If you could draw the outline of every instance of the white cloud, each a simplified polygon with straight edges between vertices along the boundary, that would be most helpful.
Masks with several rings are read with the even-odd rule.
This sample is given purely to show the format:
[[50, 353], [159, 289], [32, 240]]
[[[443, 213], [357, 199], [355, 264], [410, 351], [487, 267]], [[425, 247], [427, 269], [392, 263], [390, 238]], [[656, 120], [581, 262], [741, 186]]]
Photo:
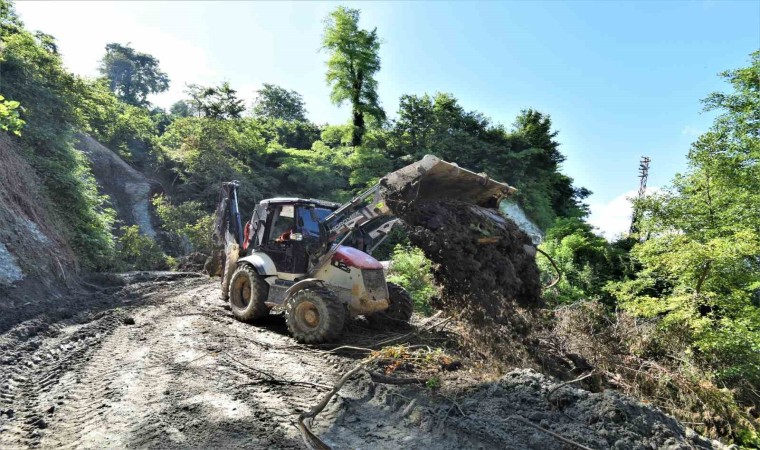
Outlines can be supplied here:
[[681, 132], [682, 135], [693, 137], [699, 137], [703, 133], [698, 129], [689, 125], [685, 125], [687, 126], [684, 126]]
[[[590, 224], [597, 228], [597, 232], [609, 240], [612, 240], [628, 232], [630, 228], [632, 216], [632, 208], [631, 199], [637, 196], [637, 190], [631, 190], [620, 195], [605, 203], [591, 203], [590, 206], [591, 213], [588, 220]], [[646, 190], [647, 195], [659, 192], [660, 188], [651, 187]]]

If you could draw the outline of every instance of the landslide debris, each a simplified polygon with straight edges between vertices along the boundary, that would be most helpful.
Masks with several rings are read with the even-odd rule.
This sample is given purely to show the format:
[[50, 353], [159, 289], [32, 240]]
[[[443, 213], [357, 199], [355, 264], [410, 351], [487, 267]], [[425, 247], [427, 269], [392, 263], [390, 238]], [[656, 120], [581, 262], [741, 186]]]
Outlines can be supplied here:
[[614, 391], [595, 393], [560, 383], [530, 369], [515, 369], [496, 380], [452, 392], [442, 391], [438, 398], [421, 395], [419, 387], [398, 388], [372, 384], [366, 379], [357, 380], [345, 389], [340, 400], [325, 413], [337, 418], [319, 435], [334, 448], [437, 448], [568, 449], [577, 447], [560, 440], [552, 433], [591, 449], [702, 449], [723, 448], [722, 444], [704, 438], [658, 410]]
[[539, 275], [531, 239], [511, 221], [501, 216], [494, 210], [460, 202], [403, 202], [391, 193], [389, 204], [406, 225], [410, 241], [423, 250], [429, 259], [435, 263], [434, 276], [442, 291], [437, 306], [469, 324], [466, 334], [478, 350], [510, 365], [518, 365], [534, 359], [532, 349], [537, 345], [531, 332], [534, 323], [540, 321], [538, 308], [543, 305]]

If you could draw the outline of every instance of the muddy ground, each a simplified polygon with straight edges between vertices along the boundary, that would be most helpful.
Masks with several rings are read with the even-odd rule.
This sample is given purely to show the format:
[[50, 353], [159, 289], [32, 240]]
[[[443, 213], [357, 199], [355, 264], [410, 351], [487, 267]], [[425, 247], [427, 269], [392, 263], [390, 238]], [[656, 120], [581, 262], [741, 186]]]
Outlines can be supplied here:
[[[347, 345], [364, 347], [383, 340], [399, 344], [416, 338], [416, 328], [394, 332], [369, 330], [360, 320], [351, 323], [342, 341], [326, 348], [299, 345], [287, 335], [284, 319], [274, 314], [257, 327], [237, 322], [219, 297], [218, 282], [203, 278], [143, 274], [105, 288], [65, 299], [66, 314], [40, 314], [7, 329], [0, 337], [0, 448], [306, 448], [294, 423], [297, 414], [312, 407], [341, 376], [366, 356], [366, 352], [334, 348]], [[481, 364], [464, 356], [458, 370], [440, 372], [432, 386], [376, 384], [363, 372], [347, 384], [313, 423], [313, 431], [334, 448], [574, 448], [530, 423], [592, 448], [710, 448], [714, 446], [656, 410], [613, 392], [592, 393], [570, 386], [559, 387], [547, 400], [548, 394], [561, 383], [529, 370], [516, 370], [499, 377]], [[409, 341], [414, 345], [439, 343], [456, 354], [456, 324], [449, 322], [426, 332], [425, 341]], [[391, 376], [421, 377], [430, 375], [398, 369]], [[429, 323], [419, 322], [419, 328], [430, 328]]]

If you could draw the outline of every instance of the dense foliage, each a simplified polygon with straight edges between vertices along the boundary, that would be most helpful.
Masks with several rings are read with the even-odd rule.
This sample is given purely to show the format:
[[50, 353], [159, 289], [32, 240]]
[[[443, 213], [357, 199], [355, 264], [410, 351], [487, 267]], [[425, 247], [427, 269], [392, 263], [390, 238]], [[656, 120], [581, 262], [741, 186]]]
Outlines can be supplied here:
[[258, 92], [252, 110], [253, 116], [261, 118], [280, 119], [286, 121], [294, 121], [307, 122], [305, 105], [302, 96], [298, 92], [291, 90], [289, 91], [279, 86], [265, 82], [262, 87]]
[[[551, 255], [561, 274], [559, 284], [544, 293], [545, 298], [557, 304], [566, 304], [591, 299], [598, 300], [610, 306], [614, 306], [614, 299], [604, 289], [608, 282], [620, 280], [631, 273], [633, 269], [628, 252], [634, 243], [631, 239], [625, 238], [612, 243], [595, 234], [591, 226], [579, 218], [570, 217], [566, 218], [558, 218], [546, 233], [545, 239], [540, 248]], [[537, 259], [547, 285], [557, 276], [556, 271], [547, 258], [539, 255]]]
[[44, 193], [56, 209], [50, 213], [58, 217], [65, 228], [64, 233], [85, 267], [93, 268], [104, 267], [111, 258], [114, 247], [110, 228], [113, 221], [113, 213], [105, 207], [105, 199], [100, 196], [84, 157], [73, 148], [75, 127], [84, 125], [81, 100], [88, 84], [66, 71], [50, 37], [46, 35], [35, 35], [26, 31], [9, 3], [0, 2], [0, 77], [2, 81], [2, 95], [25, 106], [21, 117], [27, 123], [19, 140], [26, 152], [23, 156], [29, 161], [44, 184]]
[[760, 52], [754, 52], [750, 67], [721, 74], [732, 84], [734, 93], [713, 93], [705, 101], [707, 109], [721, 112], [711, 129], [694, 143], [689, 153], [689, 170], [675, 178], [672, 184], [661, 193], [647, 198], [639, 205], [644, 214], [641, 230], [650, 237], [633, 248], [632, 255], [642, 267], [635, 277], [608, 287], [623, 307], [639, 315], [660, 317], [663, 328], [687, 326], [696, 356], [710, 364], [721, 381], [732, 384], [747, 383], [752, 386], [760, 385], [760, 239], [760, 144]]

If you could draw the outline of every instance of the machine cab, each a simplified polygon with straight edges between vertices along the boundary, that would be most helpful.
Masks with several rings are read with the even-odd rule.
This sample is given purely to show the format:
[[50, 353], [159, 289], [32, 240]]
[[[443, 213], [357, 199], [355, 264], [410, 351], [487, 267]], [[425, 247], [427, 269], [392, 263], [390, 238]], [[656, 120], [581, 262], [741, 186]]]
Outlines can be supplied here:
[[258, 251], [267, 254], [275, 265], [277, 272], [281, 274], [291, 274], [294, 278], [307, 272], [309, 268], [309, 255], [316, 254], [315, 250], [325, 242], [320, 222], [340, 205], [320, 200], [293, 198], [275, 198], [261, 201], [255, 210], [251, 221], [247, 224], [244, 243], [245, 252]]

